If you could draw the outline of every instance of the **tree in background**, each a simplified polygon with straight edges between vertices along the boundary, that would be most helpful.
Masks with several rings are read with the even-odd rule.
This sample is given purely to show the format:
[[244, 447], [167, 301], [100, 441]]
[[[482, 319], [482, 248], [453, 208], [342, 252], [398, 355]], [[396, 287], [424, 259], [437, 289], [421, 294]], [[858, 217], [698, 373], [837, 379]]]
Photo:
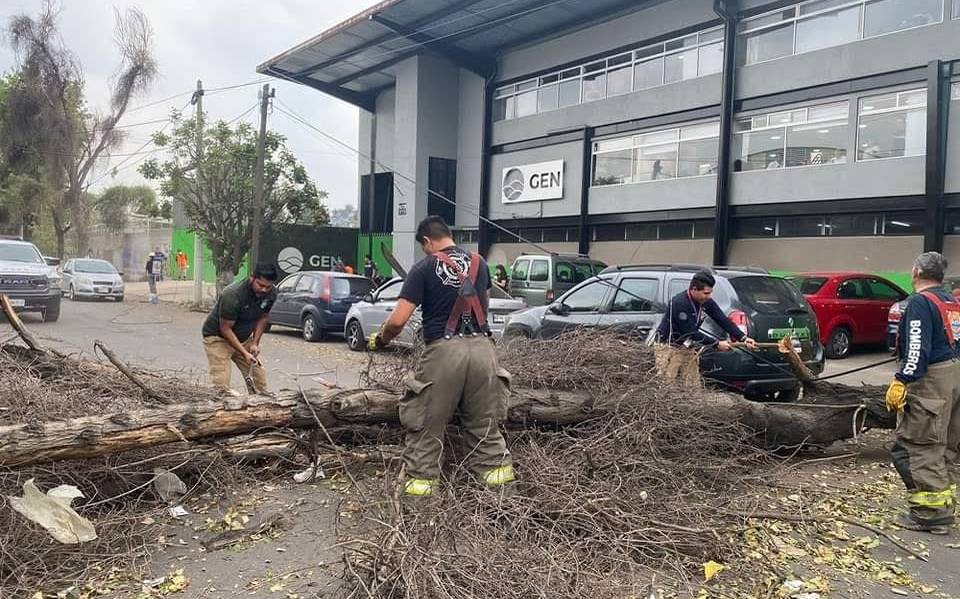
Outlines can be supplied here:
[[151, 187], [144, 185], [133, 186], [115, 185], [103, 191], [95, 202], [98, 219], [111, 233], [120, 233], [127, 227], [130, 212], [152, 218], [171, 218], [172, 207], [169, 201], [158, 201], [157, 194]]
[[[82, 68], [70, 50], [63, 45], [56, 24], [58, 9], [48, 0], [38, 16], [18, 15], [11, 18], [7, 28], [8, 39], [19, 60], [18, 85], [11, 93], [17, 96], [9, 102], [13, 110], [7, 114], [18, 140], [32, 139], [32, 147], [42, 159], [42, 172], [47, 185], [51, 190], [48, 202], [56, 235], [57, 256], [64, 257], [66, 235], [78, 223], [89, 221], [84, 195], [99, 159], [121, 145], [124, 135], [115, 127], [126, 111], [132, 98], [145, 91], [159, 74], [152, 48], [152, 31], [144, 14], [138, 9], [129, 9], [122, 15], [117, 11], [114, 38], [122, 61], [112, 82], [110, 111], [105, 115], [87, 110], [83, 97], [84, 78]], [[77, 227], [78, 253], [84, 253], [88, 248], [86, 227]]]
[[359, 228], [359, 213], [356, 207], [352, 205], [348, 205], [341, 208], [336, 208], [331, 211], [331, 225], [338, 227], [346, 227]]
[[[195, 119], [184, 120], [181, 115], [174, 115], [174, 128], [171, 134], [160, 133], [154, 134], [154, 144], [168, 150], [170, 158], [164, 160], [150, 159], [140, 166], [140, 173], [149, 180], [160, 181], [162, 195], [181, 201], [194, 230], [201, 232], [211, 251], [218, 276], [218, 290], [235, 278], [251, 245], [257, 134], [249, 125], [241, 123], [232, 127], [221, 120], [204, 128], [202, 160], [197, 155], [197, 123]], [[315, 210], [313, 219], [325, 225], [329, 218], [321, 201], [324, 196], [311, 181], [303, 165], [285, 146], [285, 137], [269, 131], [265, 141], [264, 198], [261, 217], [264, 231], [277, 224], [296, 222], [310, 210]]]

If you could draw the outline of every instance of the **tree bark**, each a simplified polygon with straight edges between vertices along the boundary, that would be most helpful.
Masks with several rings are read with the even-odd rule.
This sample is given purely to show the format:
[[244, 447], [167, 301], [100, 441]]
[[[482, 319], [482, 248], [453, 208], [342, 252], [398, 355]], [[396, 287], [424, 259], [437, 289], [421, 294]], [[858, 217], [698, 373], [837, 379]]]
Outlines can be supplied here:
[[[285, 391], [274, 397], [250, 396], [226, 398], [218, 402], [181, 403], [134, 411], [42, 423], [20, 424], [0, 427], [0, 466], [11, 467], [68, 459], [85, 459], [102, 455], [178, 442], [234, 436], [272, 427], [310, 428], [321, 424], [325, 427], [376, 424], [397, 425], [400, 394], [381, 390], [333, 390], [305, 392]], [[828, 445], [834, 441], [851, 437], [855, 434], [854, 413], [857, 425], [891, 429], [895, 422], [885, 414], [880, 398], [866, 398], [866, 409], [858, 408], [865, 399], [852, 392], [845, 395], [832, 397], [829, 405], [803, 404], [762, 404], [724, 393], [706, 394], [701, 401], [709, 402], [711, 410], [732, 422], [738, 422], [754, 430], [758, 444], [773, 449], [803, 445]], [[541, 390], [515, 389], [511, 394], [506, 426], [521, 427], [539, 424], [568, 425], [603, 414], [605, 407], [617, 402], [599, 403], [587, 393], [556, 392]]]

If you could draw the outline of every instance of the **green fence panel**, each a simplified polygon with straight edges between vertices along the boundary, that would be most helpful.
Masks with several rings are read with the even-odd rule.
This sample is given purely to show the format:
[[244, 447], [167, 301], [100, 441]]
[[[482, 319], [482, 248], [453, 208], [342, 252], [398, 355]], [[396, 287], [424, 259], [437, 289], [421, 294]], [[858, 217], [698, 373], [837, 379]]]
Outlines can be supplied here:
[[393, 247], [393, 236], [389, 234], [376, 234], [370, 235], [360, 234], [358, 238], [357, 257], [358, 273], [362, 274], [367, 253], [371, 254], [373, 261], [377, 268], [379, 274], [383, 277], [389, 278], [393, 276], [393, 271], [391, 266], [384, 256], [382, 250], [382, 244], [392, 251]]
[[[168, 261], [168, 266], [170, 270], [170, 276], [175, 278], [179, 274], [175, 259], [176, 252], [181, 249], [187, 256], [188, 263], [187, 278], [192, 280], [194, 276], [194, 269], [196, 262], [194, 258], [194, 252], [195, 234], [193, 230], [177, 228], [173, 230], [171, 246], [171, 254]], [[210, 283], [216, 283], [216, 271], [211, 252], [207, 244], [202, 242], [202, 257], [203, 281]], [[248, 277], [249, 268], [246, 258], [240, 268], [236, 278]]]

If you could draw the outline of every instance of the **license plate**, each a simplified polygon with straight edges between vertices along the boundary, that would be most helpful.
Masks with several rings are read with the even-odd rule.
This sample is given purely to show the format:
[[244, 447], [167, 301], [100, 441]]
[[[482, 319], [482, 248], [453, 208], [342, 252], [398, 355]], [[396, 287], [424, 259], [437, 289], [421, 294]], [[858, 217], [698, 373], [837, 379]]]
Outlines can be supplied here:
[[785, 337], [789, 336], [796, 340], [809, 340], [811, 335], [809, 327], [803, 327], [799, 328], [773, 328], [768, 330], [768, 338], [773, 341], [777, 341]]
[[506, 319], [505, 315], [502, 315], [494, 314], [492, 318], [492, 322], [496, 324], [502, 324], [504, 323]]
[[96, 293], [109, 293], [109, 288], [102, 287], [98, 287], [94, 289]]
[[10, 302], [13, 307], [24, 307], [26, 303], [24, 299], [10, 299]]

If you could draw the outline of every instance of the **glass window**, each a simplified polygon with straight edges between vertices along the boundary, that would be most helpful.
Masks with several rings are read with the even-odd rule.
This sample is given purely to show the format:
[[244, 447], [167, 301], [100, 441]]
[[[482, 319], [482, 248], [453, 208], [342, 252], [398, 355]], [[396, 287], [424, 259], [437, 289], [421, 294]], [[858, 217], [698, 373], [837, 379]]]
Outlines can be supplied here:
[[850, 4], [852, 0], [820, 0], [807, 3], [799, 6], [799, 15], [803, 16], [841, 6], [845, 4]]
[[775, 237], [777, 229], [777, 222], [775, 217], [763, 217], [759, 218], [744, 218], [734, 220], [733, 237], [742, 238]]
[[296, 275], [291, 275], [283, 280], [278, 287], [278, 292], [290, 292], [294, 290], [299, 279], [301, 275], [295, 274]]
[[796, 217], [782, 217], [778, 219], [778, 236], [783, 237], [808, 237], [823, 236], [825, 228], [824, 218], [820, 216], [798, 216]]
[[668, 297], [672, 298], [681, 293], [688, 291], [692, 277], [692, 275], [687, 277], [674, 278], [669, 282], [668, 289]]
[[[858, 148], [857, 159], [863, 161], [884, 158], [925, 155], [926, 138], [926, 109], [922, 106], [905, 109], [883, 109], [893, 101], [892, 95], [888, 95], [860, 99], [860, 114], [858, 126]], [[897, 103], [918, 102], [916, 95], [899, 94]]]
[[924, 220], [922, 212], [901, 212], [899, 213], [889, 213], [883, 215], [883, 235], [890, 236], [905, 236], [922, 235]]
[[659, 240], [684, 239], [689, 239], [693, 238], [693, 222], [668, 222], [659, 224]]
[[694, 238], [713, 238], [715, 230], [715, 225], [714, 221], [699, 221], [694, 224]]
[[739, 28], [741, 32], [753, 31], [757, 29], [791, 20], [796, 17], [796, 7], [791, 7], [774, 13], [753, 18], [741, 22]]
[[[945, 215], [945, 234], [950, 235], [960, 235], [960, 211], [947, 211]], [[956, 1], [960, 2], [960, 0]]]
[[632, 182], [633, 166], [633, 149], [602, 153], [595, 156], [594, 163], [593, 186], [598, 186], [628, 183]]
[[549, 262], [546, 260], [534, 260], [531, 265], [529, 275], [529, 281], [547, 281], [549, 277]]
[[663, 83], [663, 56], [658, 58], [643, 62], [637, 63], [635, 67], [634, 86], [634, 90], [640, 90], [662, 85]]
[[862, 279], [849, 279], [840, 283], [837, 288], [837, 297], [841, 299], [854, 300], [864, 300], [869, 299], [870, 295], [866, 280]]
[[865, 6], [863, 33], [864, 37], [870, 37], [938, 22], [942, 21], [942, 0], [868, 0]]
[[586, 285], [571, 292], [562, 299], [562, 303], [566, 305], [572, 312], [594, 312], [599, 311], [603, 300], [609, 287], [607, 283], [598, 282], [594, 282]]
[[507, 99], [503, 98], [494, 100], [493, 106], [493, 119], [497, 122], [502, 121], [507, 119]]
[[658, 240], [658, 225], [655, 223], [634, 223], [626, 226], [626, 239], [632, 241], [641, 241]]
[[593, 239], [596, 241], [625, 241], [625, 226], [621, 224], [612, 224], [610, 225], [597, 225], [593, 227]]
[[606, 73], [603, 72], [599, 73], [593, 73], [584, 75], [582, 79], [582, 102], [589, 102], [599, 100], [605, 98], [606, 88]]
[[791, 22], [777, 27], [748, 34], [744, 36], [744, 42], [742, 46], [744, 50], [743, 64], [749, 65], [788, 56], [793, 54], [794, 31], [794, 23]]
[[762, 314], [776, 314], [781, 315], [793, 310], [808, 310], [807, 304], [795, 287], [784, 279], [771, 276], [749, 276], [728, 279], [736, 292], [738, 299], [747, 306]]
[[563, 242], [567, 241], [567, 228], [547, 228], [543, 230], [543, 242]]
[[697, 77], [697, 69], [698, 53], [697, 49], [692, 49], [665, 56], [664, 83], [670, 83]]
[[796, 52], [800, 53], [856, 41], [859, 37], [860, 15], [861, 7], [857, 5], [828, 13], [823, 13], [808, 19], [798, 20], [796, 27]]
[[378, 300], [385, 301], [395, 300], [399, 298], [400, 290], [401, 292], [403, 281], [399, 279], [398, 281], [392, 282], [381, 288], [377, 296]]
[[814, 295], [819, 292], [828, 279], [825, 277], [808, 277], [804, 278], [797, 278], [789, 279], [803, 295]]
[[[951, 100], [956, 101], [960, 100], [960, 83], [953, 83], [951, 86]], [[955, 1], [960, 2], [960, 0]]]
[[608, 71], [607, 92], [607, 97], [628, 93], [632, 90], [632, 67], [628, 65]]
[[571, 283], [578, 284], [586, 280], [595, 274], [591, 263], [583, 262], [564, 262], [555, 262], [555, 276], [558, 282]]
[[846, 215], [833, 215], [828, 217], [825, 226], [827, 230], [827, 234], [833, 236], [872, 236], [878, 233], [876, 226], [877, 216], [872, 214], [850, 214]]
[[373, 282], [368, 279], [360, 277], [353, 278], [339, 277], [335, 277], [331, 279], [331, 296], [334, 298], [360, 298], [373, 291]]
[[699, 48], [699, 63], [698, 72], [700, 76], [722, 72], [723, 62], [723, 52], [724, 44], [722, 42], [705, 45]]
[[807, 120], [811, 121], [818, 120], [842, 120], [847, 121], [849, 118], [849, 102], [844, 101], [836, 103], [818, 106], [812, 106], [807, 109]]
[[868, 279], [867, 285], [871, 293], [871, 297], [878, 300], [899, 301], [905, 298], [906, 294], [889, 283], [885, 281], [877, 279]]
[[652, 303], [656, 298], [659, 282], [655, 279], [642, 279], [628, 278], [621, 281], [611, 307], [611, 312], [646, 312], [652, 310]]
[[538, 95], [538, 112], [545, 112], [557, 109], [559, 105], [559, 89], [558, 85], [551, 85], [540, 88]]
[[718, 138], [703, 139], [680, 142], [678, 176], [683, 177], [708, 175], [717, 173], [719, 147]]
[[841, 164], [846, 162], [848, 129], [847, 120], [792, 126], [787, 129], [787, 145], [785, 159], [785, 166], [790, 167], [829, 164]]
[[639, 182], [675, 178], [677, 173], [678, 144], [675, 142], [670, 144], [648, 146], [637, 149], [637, 159], [635, 181]]
[[512, 280], [525, 281], [530, 267], [530, 259], [519, 259], [514, 264], [511, 276]]
[[699, 42], [702, 44], [715, 41], [719, 41], [723, 39], [723, 28], [718, 28], [712, 30], [699, 33]]
[[561, 82], [559, 88], [559, 107], [565, 107], [575, 105], [580, 103], [580, 79], [568, 79]]
[[526, 92], [522, 93], [517, 96], [516, 105], [516, 115], [518, 118], [535, 114], [537, 111], [538, 95], [536, 90]]
[[314, 277], [304, 276], [300, 278], [300, 279], [295, 289], [295, 293], [307, 293], [311, 292], [314, 288], [314, 284], [316, 281]]
[[953, 0], [952, 9], [952, 15], [954, 19], [960, 19], [960, 0]]
[[760, 170], [782, 168], [784, 161], [785, 129], [779, 128], [740, 134], [735, 141], [739, 146], [737, 156], [739, 156], [734, 165], [734, 171], [743, 171]]

